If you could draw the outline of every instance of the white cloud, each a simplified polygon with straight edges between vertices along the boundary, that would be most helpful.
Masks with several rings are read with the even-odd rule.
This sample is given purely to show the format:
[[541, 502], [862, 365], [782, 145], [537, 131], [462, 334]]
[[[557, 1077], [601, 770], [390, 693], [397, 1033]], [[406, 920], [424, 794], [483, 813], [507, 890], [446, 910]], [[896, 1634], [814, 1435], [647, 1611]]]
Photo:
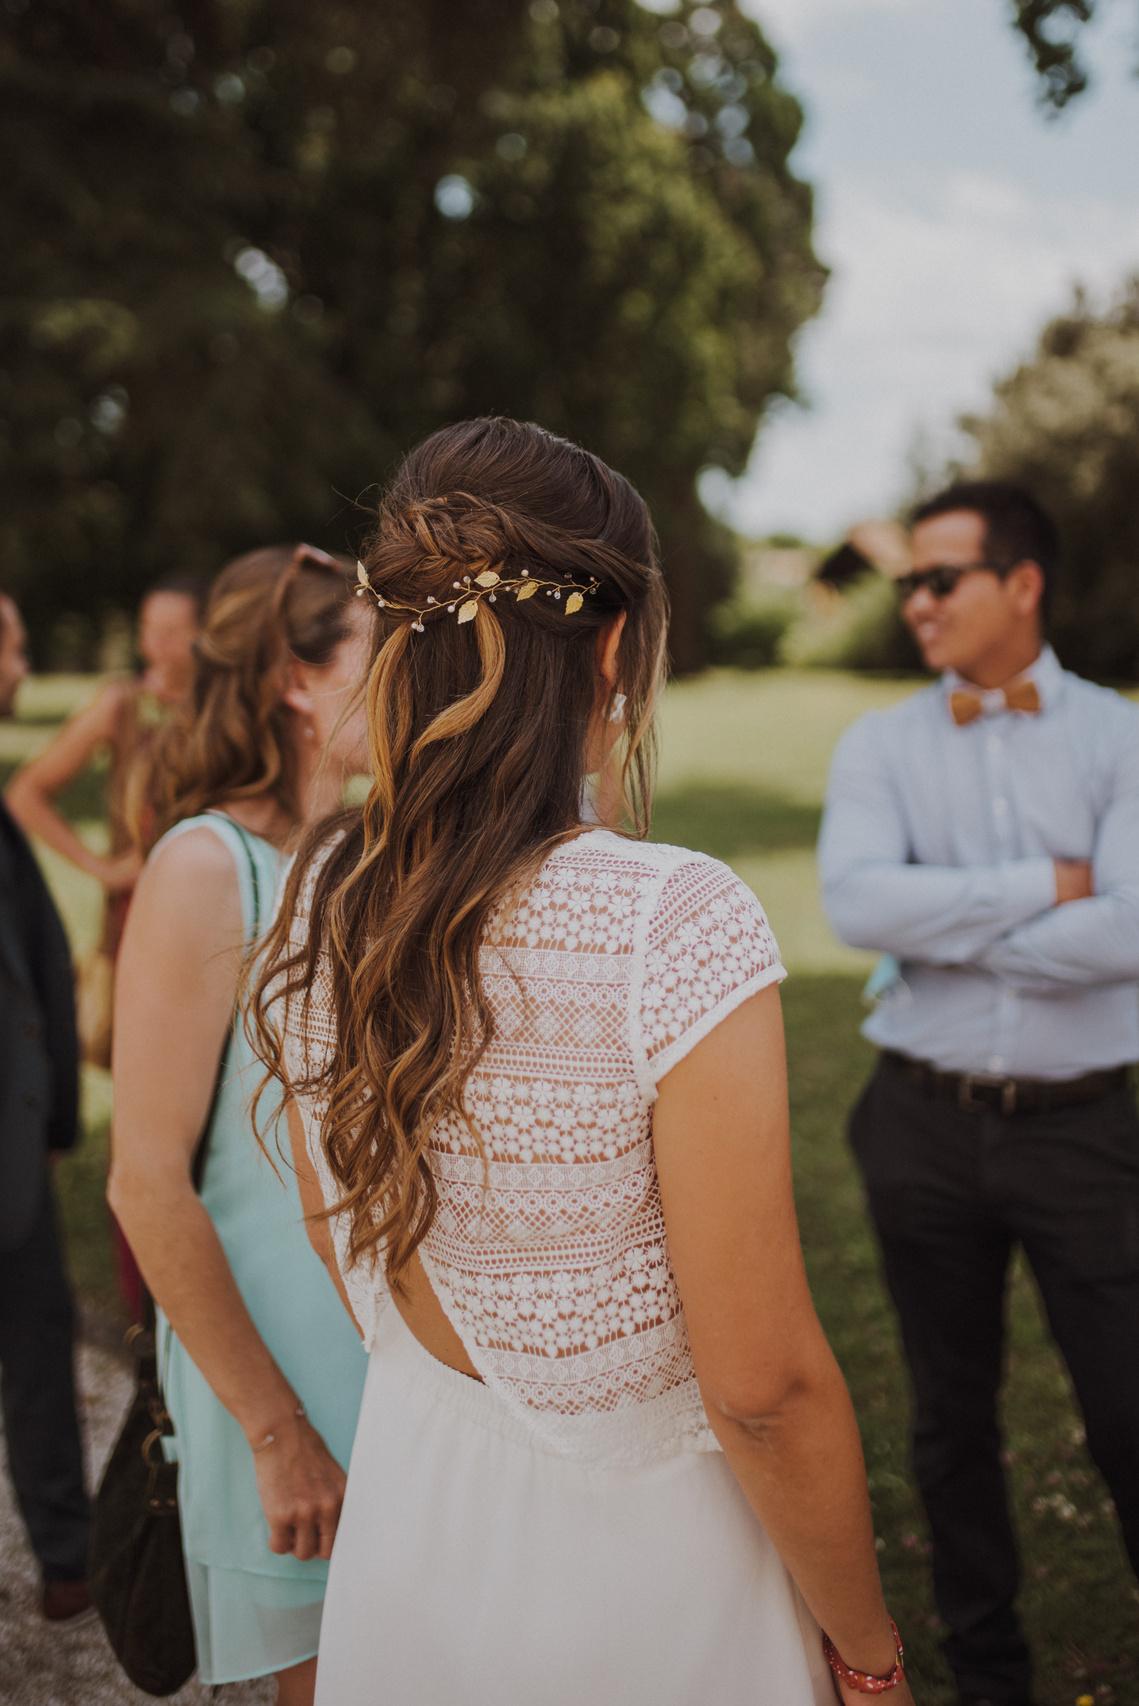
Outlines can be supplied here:
[[809, 123], [796, 157], [799, 173], [818, 186], [815, 243], [833, 272], [821, 315], [804, 329], [797, 346], [797, 373], [811, 410], [780, 408], [764, 427], [749, 472], [719, 504], [749, 531], [785, 528], [824, 537], [905, 494], [908, 454], [918, 431], [948, 449], [958, 413], [985, 405], [993, 379], [1031, 351], [1041, 324], [1064, 307], [1077, 280], [1102, 297], [1139, 266], [1139, 233], [1129, 161], [1136, 97], [1118, 35], [1099, 25], [1084, 36], [1095, 88], [1075, 111], [1050, 124], [1034, 104], [1036, 86], [1021, 45], [995, 0], [742, 0], [785, 55], [784, 79], [806, 102]]
[[743, 9], [770, 33], [778, 45], [796, 49], [823, 28], [844, 17], [863, 16], [871, 12], [891, 12], [913, 14], [923, 7], [939, 4], [941, 0], [743, 0]]
[[753, 463], [726, 506], [736, 524], [752, 532], [786, 527], [823, 537], [897, 500], [906, 483], [907, 458], [919, 429], [947, 444], [958, 412], [984, 403], [992, 379], [1029, 351], [1041, 324], [1063, 306], [1077, 281], [1104, 295], [1139, 265], [1139, 233], [1112, 201], [1033, 196], [1013, 180], [964, 172], [931, 173], [921, 195], [916, 182], [851, 184], [822, 211], [817, 246], [835, 268], [823, 317], [805, 332], [799, 347], [799, 375], [815, 409], [784, 411], [761, 435]]

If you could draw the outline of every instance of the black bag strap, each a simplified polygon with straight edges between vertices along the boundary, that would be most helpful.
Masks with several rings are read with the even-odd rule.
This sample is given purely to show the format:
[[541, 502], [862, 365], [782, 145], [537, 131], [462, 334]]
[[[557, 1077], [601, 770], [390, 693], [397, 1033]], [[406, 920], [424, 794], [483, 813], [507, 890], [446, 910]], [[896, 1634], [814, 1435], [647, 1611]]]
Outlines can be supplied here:
[[[210, 1102], [192, 1162], [191, 1175], [195, 1190], [200, 1190], [207, 1156], [209, 1135], [226, 1072], [233, 1035], [232, 1019], [221, 1053]], [[253, 931], [246, 945], [247, 951], [261, 936], [261, 893], [260, 880], [249, 832], [227, 813], [211, 808], [204, 815], [221, 818], [235, 831], [246, 857], [253, 901]]]

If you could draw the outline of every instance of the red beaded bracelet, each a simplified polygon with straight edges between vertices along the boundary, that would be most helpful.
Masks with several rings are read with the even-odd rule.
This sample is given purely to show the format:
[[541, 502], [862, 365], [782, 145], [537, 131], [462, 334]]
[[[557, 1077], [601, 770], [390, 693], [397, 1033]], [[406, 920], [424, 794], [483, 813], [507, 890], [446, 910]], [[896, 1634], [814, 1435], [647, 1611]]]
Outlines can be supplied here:
[[885, 1693], [901, 1685], [905, 1677], [904, 1664], [904, 1649], [896, 1623], [891, 1618], [891, 1627], [896, 1649], [896, 1660], [891, 1670], [883, 1676], [876, 1676], [870, 1673], [854, 1670], [842, 1659], [828, 1635], [824, 1632], [822, 1636], [824, 1654], [833, 1673], [844, 1684], [859, 1693], [872, 1694]]

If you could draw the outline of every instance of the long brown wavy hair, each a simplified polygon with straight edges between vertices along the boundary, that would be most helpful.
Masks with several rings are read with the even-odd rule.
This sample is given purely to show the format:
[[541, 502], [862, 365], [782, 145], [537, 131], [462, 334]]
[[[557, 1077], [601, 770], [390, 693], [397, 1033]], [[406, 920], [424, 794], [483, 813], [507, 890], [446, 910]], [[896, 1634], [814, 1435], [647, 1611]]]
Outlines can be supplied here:
[[300, 813], [290, 726], [293, 714], [282, 701], [293, 657], [315, 666], [326, 664], [349, 631], [352, 609], [350, 563], [303, 544], [258, 549], [230, 561], [212, 585], [194, 648], [194, 678], [189, 702], [158, 735], [134, 796], [133, 823], [137, 839], [147, 847], [175, 823], [227, 800], [269, 798], [294, 820]]
[[[381, 1250], [389, 1277], [397, 1286], [435, 1214], [437, 1195], [428, 1155], [431, 1129], [448, 1110], [465, 1117], [476, 1152], [484, 1148], [464, 1105], [465, 1080], [493, 1036], [494, 1022], [479, 977], [478, 952], [490, 914], [557, 845], [580, 831], [590, 731], [614, 707], [604, 702], [597, 658], [602, 637], [622, 613], [617, 686], [626, 697], [621, 783], [634, 834], [647, 834], [653, 763], [652, 712], [664, 671], [667, 602], [650, 515], [635, 488], [596, 456], [531, 424], [487, 417], [444, 428], [407, 455], [391, 486], [362, 559], [371, 587], [387, 604], [440, 605], [418, 632], [408, 616], [381, 607], [376, 651], [366, 690], [372, 781], [363, 811], [341, 816], [330, 853], [331, 826], [312, 833], [298, 855], [266, 953], [251, 1016], [251, 1032], [273, 1078], [326, 1104], [320, 1139], [341, 1195], [331, 1211], [349, 1214], [351, 1256]], [[279, 999], [304, 1002], [318, 974], [331, 990], [337, 1032], [333, 1056], [310, 1079], [290, 1085], [282, 1054]], [[452, 611], [462, 577], [492, 569], [505, 579], [526, 573], [565, 585], [599, 583], [574, 615], [555, 597], [484, 599], [463, 626]], [[313, 891], [305, 944], [290, 951], [290, 924], [306, 882]]]

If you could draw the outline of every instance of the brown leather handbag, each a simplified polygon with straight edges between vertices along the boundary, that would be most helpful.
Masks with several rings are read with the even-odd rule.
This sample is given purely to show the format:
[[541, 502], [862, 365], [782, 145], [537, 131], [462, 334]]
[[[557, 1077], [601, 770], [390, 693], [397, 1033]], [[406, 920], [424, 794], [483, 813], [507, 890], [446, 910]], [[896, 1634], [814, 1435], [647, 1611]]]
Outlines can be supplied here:
[[173, 1433], [158, 1379], [153, 1326], [131, 1328], [132, 1349], [136, 1363], [136, 1389], [130, 1408], [105, 1469], [94, 1503], [89, 1568], [89, 1587], [110, 1644], [126, 1676], [142, 1691], [158, 1698], [173, 1694], [189, 1680], [196, 1666], [196, 1649], [185, 1571], [177, 1497], [177, 1463], [165, 1459], [162, 1441]]

